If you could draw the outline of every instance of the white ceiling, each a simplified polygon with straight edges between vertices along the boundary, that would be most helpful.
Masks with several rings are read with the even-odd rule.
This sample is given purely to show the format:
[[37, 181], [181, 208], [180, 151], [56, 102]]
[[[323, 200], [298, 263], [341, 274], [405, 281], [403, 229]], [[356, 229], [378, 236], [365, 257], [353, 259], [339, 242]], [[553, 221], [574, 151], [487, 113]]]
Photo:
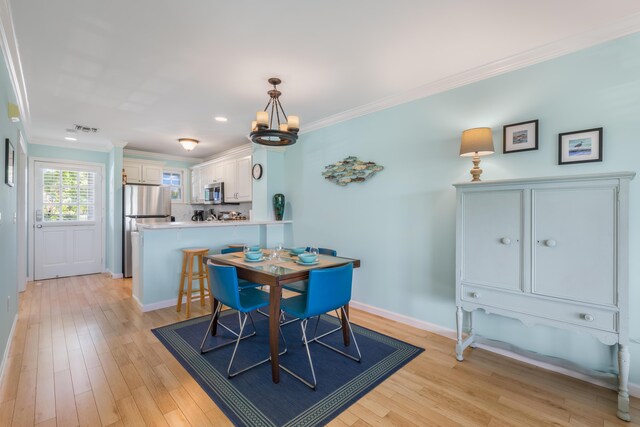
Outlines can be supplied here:
[[[300, 1], [202, 0], [10, 0], [30, 107], [29, 134], [34, 141], [60, 142], [74, 123], [100, 128], [95, 136], [79, 135], [78, 147], [125, 141], [128, 148], [168, 154], [203, 158], [244, 143], [252, 119], [268, 100], [266, 78], [274, 76], [282, 77], [282, 101], [287, 113], [300, 115], [302, 130], [312, 122], [429, 84], [454, 75], [578, 35], [591, 34], [640, 12], [638, 0], [543, 0], [535, 1], [491, 0], [401, 0], [393, 1], [349, 0]], [[189, 154], [175, 142], [180, 137], [194, 137], [202, 142]], [[227, 124], [213, 121], [215, 115], [227, 116]]]

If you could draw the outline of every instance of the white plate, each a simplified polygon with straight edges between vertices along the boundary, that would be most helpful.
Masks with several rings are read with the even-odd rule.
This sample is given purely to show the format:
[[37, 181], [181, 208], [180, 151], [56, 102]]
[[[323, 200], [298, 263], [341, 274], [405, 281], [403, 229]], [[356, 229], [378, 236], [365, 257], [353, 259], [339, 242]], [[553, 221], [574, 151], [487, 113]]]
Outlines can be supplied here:
[[300, 260], [296, 260], [296, 263], [300, 265], [307, 266], [312, 266], [317, 265], [319, 264], [319, 260], [314, 261], [316, 262], [308, 263], [303, 262]]
[[250, 260], [246, 258], [243, 259], [247, 262], [260, 262], [265, 260], [265, 257], [264, 256], [259, 259], [255, 260]]

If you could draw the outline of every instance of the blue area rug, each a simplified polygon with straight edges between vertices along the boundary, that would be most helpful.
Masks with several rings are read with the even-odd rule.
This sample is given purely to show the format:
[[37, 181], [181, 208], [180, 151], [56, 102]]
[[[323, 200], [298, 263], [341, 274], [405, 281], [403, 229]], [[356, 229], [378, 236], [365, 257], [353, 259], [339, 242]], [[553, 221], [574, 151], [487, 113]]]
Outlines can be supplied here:
[[[231, 379], [227, 378], [226, 370], [233, 351], [233, 344], [203, 355], [198, 350], [210, 319], [209, 315], [154, 329], [153, 332], [231, 420], [237, 426], [311, 426], [324, 425], [423, 351], [422, 349], [352, 323], [362, 355], [361, 363], [355, 362], [316, 343], [312, 343], [310, 347], [318, 382], [315, 392], [281, 369], [281, 382], [275, 385], [271, 380], [271, 368], [269, 362]], [[268, 357], [268, 318], [253, 312], [257, 332], [256, 336], [241, 340], [232, 370], [237, 370]], [[282, 327], [288, 346], [288, 352], [280, 357], [280, 363], [307, 379], [311, 378], [306, 352], [301, 340], [300, 321]], [[339, 325], [339, 320], [331, 316], [323, 315], [318, 330], [318, 335]], [[237, 312], [224, 312], [220, 321], [234, 330], [239, 331]], [[219, 325], [217, 337], [209, 337], [206, 348], [234, 337]], [[343, 349], [342, 335], [340, 331], [323, 338], [325, 342]], [[315, 320], [310, 320], [307, 333], [312, 334]], [[345, 350], [351, 354], [356, 354], [353, 343]], [[245, 328], [245, 335], [252, 330], [249, 319]]]

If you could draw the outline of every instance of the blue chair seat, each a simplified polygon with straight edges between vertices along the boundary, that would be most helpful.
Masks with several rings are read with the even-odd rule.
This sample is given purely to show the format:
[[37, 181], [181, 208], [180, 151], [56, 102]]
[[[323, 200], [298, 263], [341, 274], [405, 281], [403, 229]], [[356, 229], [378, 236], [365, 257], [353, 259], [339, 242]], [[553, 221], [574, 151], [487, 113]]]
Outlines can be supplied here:
[[284, 299], [281, 300], [281, 309], [287, 313], [298, 318], [302, 318], [305, 314], [305, 312], [307, 301], [307, 295], [298, 295], [293, 297]]
[[238, 311], [245, 312], [249, 312], [261, 308], [265, 307], [269, 305], [269, 294], [263, 291], [253, 288], [246, 289], [241, 289], [239, 296], [240, 300], [241, 309]]

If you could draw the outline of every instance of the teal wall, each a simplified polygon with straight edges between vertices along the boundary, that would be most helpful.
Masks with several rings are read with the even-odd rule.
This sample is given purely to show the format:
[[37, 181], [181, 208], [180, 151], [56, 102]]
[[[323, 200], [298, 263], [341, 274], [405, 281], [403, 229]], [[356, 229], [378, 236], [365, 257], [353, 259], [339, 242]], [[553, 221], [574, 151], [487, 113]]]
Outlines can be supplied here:
[[[285, 159], [287, 182], [285, 194], [290, 203], [296, 245], [314, 244], [337, 249], [340, 255], [362, 258], [362, 267], [355, 273], [354, 300], [449, 328], [454, 328], [455, 192], [451, 183], [470, 180], [471, 160], [458, 156], [461, 131], [473, 127], [486, 126], [493, 127], [496, 155], [481, 158], [484, 180], [635, 170], [640, 153], [640, 33], [540, 64], [341, 123], [302, 135], [298, 143], [287, 149]], [[611, 362], [609, 349], [590, 337], [544, 327], [527, 328], [517, 321], [481, 313], [476, 325], [480, 334], [548, 355], [563, 357], [593, 368], [608, 370]], [[561, 132], [592, 128], [604, 126], [604, 163], [557, 166], [557, 134]], [[630, 334], [636, 340], [640, 340], [640, 263], [635, 262], [640, 256], [640, 177], [631, 183]], [[321, 176], [324, 166], [350, 155], [379, 163], [386, 168], [368, 182], [340, 187], [326, 181]], [[502, 125], [533, 119], [540, 119], [540, 149], [536, 151], [502, 155]], [[640, 363], [632, 359], [631, 381], [640, 384]], [[640, 345], [632, 343], [631, 352], [640, 358]]]
[[[0, 224], [0, 363], [3, 359], [13, 321], [17, 312], [17, 225], [12, 221], [17, 210], [17, 194], [18, 182], [21, 177], [17, 172], [17, 155], [19, 151], [18, 132], [23, 130], [21, 123], [11, 123], [8, 118], [8, 103], [17, 103], [5, 64], [2, 52], [0, 54], [0, 80], [0, 212], [2, 216]], [[16, 169], [15, 184], [12, 188], [5, 184], [5, 141], [8, 137], [15, 150], [16, 158], [14, 165]]]

